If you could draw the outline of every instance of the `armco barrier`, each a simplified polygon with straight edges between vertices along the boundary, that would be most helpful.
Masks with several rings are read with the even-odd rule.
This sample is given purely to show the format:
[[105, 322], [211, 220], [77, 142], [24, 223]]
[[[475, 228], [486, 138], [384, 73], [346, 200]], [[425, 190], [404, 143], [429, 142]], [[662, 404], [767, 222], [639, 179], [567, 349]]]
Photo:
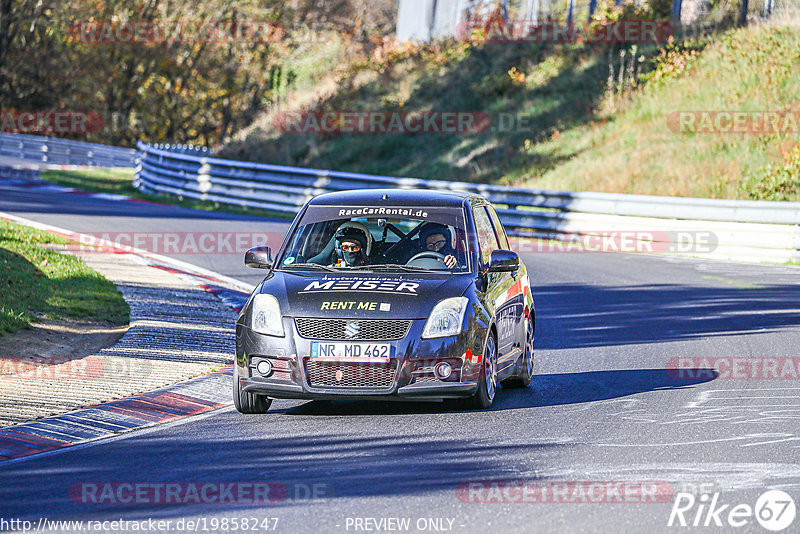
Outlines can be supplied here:
[[525, 189], [503, 186], [379, 176], [254, 163], [213, 158], [197, 149], [153, 146], [140, 142], [141, 157], [136, 169], [135, 186], [145, 192], [167, 194], [251, 208], [258, 208], [293, 214], [309, 199], [325, 192], [364, 188], [394, 187], [466, 191], [482, 194], [496, 205], [503, 224], [515, 234], [558, 239], [568, 235], [635, 231], [659, 231], [674, 236], [713, 231], [717, 242], [713, 252], [704, 252], [697, 255], [734, 259], [781, 262], [800, 259], [800, 203], [707, 199]]
[[138, 154], [137, 150], [121, 148], [106, 145], [38, 136], [0, 132], [0, 156], [52, 165], [66, 165], [112, 167], [134, 167], [136, 158]]

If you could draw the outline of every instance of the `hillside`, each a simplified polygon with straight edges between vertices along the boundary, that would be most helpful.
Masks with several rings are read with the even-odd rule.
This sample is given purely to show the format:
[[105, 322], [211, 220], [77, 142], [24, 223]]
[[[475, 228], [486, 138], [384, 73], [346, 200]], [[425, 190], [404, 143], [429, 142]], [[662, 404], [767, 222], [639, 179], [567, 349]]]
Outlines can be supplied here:
[[[424, 46], [384, 43], [368, 58], [340, 67], [337, 74], [319, 82], [327, 88], [312, 98], [288, 98], [282, 108], [264, 116], [219, 151], [225, 157], [369, 173], [510, 184], [541, 188], [687, 196], [800, 200], [800, 151], [797, 147], [798, 127], [787, 133], [713, 133], [705, 129], [695, 133], [678, 131], [677, 112], [703, 112], [708, 119], [726, 111], [779, 112], [800, 108], [800, 29], [795, 27], [753, 26], [722, 31], [691, 40], [629, 46], [579, 42], [569, 44], [447, 41]], [[312, 110], [402, 112], [431, 110], [464, 111], [490, 118], [491, 127], [475, 133], [287, 133], [279, 131], [281, 113], [298, 111], [310, 106]]]

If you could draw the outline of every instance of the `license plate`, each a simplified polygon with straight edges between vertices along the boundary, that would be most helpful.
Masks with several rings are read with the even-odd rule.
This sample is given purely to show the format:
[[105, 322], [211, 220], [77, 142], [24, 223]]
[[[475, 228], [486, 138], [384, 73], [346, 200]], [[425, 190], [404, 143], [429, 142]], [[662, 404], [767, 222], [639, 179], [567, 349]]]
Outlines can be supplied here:
[[312, 342], [311, 347], [311, 358], [327, 359], [348, 360], [388, 361], [392, 355], [392, 346], [388, 343], [352, 343], [330, 342]]

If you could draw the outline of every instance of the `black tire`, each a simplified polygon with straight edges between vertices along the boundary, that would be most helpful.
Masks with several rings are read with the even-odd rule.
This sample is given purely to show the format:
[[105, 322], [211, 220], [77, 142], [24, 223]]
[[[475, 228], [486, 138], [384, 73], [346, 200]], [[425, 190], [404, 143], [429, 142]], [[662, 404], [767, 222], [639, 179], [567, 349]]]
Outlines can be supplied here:
[[534, 319], [530, 317], [525, 319], [526, 323], [526, 339], [525, 348], [519, 363], [519, 370], [517, 374], [501, 382], [503, 387], [514, 388], [525, 388], [529, 387], [534, 373]]
[[480, 375], [478, 389], [473, 396], [468, 398], [466, 403], [469, 408], [482, 410], [487, 409], [491, 406], [496, 394], [498, 384], [496, 378], [497, 346], [494, 334], [490, 332], [485, 343], [483, 354], [483, 362]]
[[267, 412], [273, 400], [263, 395], [241, 391], [239, 379], [239, 366], [234, 362], [233, 387], [233, 398], [235, 407], [240, 413], [247, 414], [263, 414]]

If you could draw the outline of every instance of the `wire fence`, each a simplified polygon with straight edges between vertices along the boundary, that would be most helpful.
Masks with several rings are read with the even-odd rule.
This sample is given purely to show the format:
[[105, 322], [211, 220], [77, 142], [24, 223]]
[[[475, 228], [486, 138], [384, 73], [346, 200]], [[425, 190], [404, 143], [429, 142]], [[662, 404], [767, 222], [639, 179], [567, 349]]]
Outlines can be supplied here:
[[[457, 36], [459, 25], [470, 19], [485, 18], [491, 10], [498, 9], [505, 20], [524, 21], [528, 23], [546, 21], [562, 21], [568, 23], [588, 20], [598, 7], [598, 0], [504, 0], [500, 1], [468, 0], [399, 0], [396, 37], [401, 41], [406, 40], [429, 41], [433, 39]], [[734, 22], [742, 23], [764, 21], [772, 21], [783, 23], [795, 21], [800, 22], [800, 0], [724, 0], [720, 1], [702, 0], [672, 0], [672, 22], [676, 25], [692, 26], [691, 25], [706, 26]], [[633, 0], [638, 5], [645, 5], [645, 0]], [[617, 5], [623, 4], [622, 0], [616, 0]], [[682, 31], [691, 31], [688, 27]]]

